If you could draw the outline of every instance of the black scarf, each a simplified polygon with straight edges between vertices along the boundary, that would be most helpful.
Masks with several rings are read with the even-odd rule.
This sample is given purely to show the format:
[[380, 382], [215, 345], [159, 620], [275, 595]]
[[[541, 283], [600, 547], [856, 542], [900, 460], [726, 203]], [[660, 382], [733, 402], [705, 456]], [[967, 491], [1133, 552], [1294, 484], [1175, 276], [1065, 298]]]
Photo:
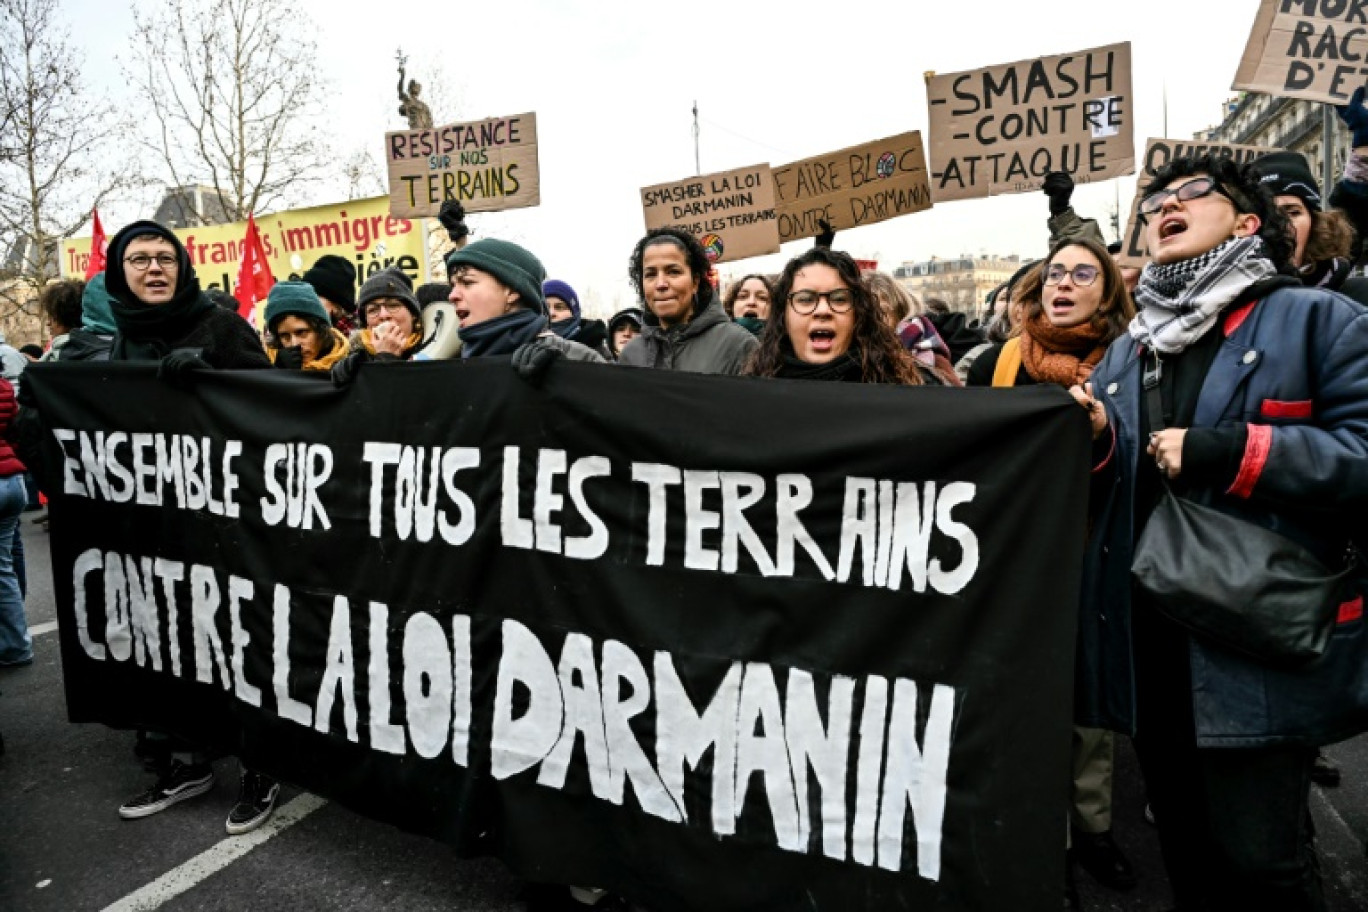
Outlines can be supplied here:
[[458, 332], [462, 341], [461, 358], [510, 355], [520, 346], [537, 338], [547, 327], [546, 317], [530, 309], [520, 308], [500, 316], [462, 329]]
[[850, 382], [863, 382], [863, 369], [859, 350], [851, 349], [833, 360], [822, 364], [813, 364], [802, 360], [794, 354], [790, 344], [785, 340], [782, 344], [783, 360], [779, 369], [775, 376], [787, 379], [816, 380]]
[[[106, 272], [106, 286], [111, 299], [111, 311], [127, 358], [159, 357], [169, 351], [172, 344], [183, 338], [216, 306], [204, 296], [187, 251], [176, 236], [163, 226], [151, 221], [139, 221], [126, 226], [111, 241], [108, 248], [109, 267]], [[161, 237], [174, 247], [178, 260], [175, 291], [171, 301], [158, 305], [147, 305], [135, 295], [126, 280], [124, 258], [129, 243], [134, 239], [149, 234]]]

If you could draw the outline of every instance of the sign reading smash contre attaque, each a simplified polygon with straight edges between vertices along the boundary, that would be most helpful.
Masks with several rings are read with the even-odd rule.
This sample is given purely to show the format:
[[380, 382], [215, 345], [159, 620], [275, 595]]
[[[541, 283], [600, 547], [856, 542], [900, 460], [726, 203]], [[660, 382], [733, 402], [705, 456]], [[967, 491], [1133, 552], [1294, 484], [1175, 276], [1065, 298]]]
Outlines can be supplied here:
[[726, 172], [720, 172], [640, 189], [647, 230], [670, 226], [677, 227], [699, 238], [712, 262], [724, 262], [780, 251], [774, 184], [769, 164], [761, 164]]
[[920, 132], [911, 132], [810, 158], [773, 169], [780, 238], [785, 242], [822, 233], [818, 221], [826, 221], [837, 231], [870, 224], [930, 208], [932, 203]]
[[[612, 367], [558, 363], [544, 389], [525, 384], [505, 363], [423, 363], [363, 373], [349, 389], [286, 371], [206, 372], [190, 392], [157, 381], [154, 368], [127, 364], [34, 365], [27, 374], [49, 432], [45, 482], [53, 498], [53, 566], [70, 718], [171, 731], [376, 818], [453, 843], [464, 854], [496, 854], [537, 881], [599, 884], [663, 912], [771, 909], [1057, 908], [1062, 885], [1072, 666], [1089, 448], [1086, 418], [1062, 392], [917, 389], [642, 372], [626, 385]], [[812, 414], [825, 415], [823, 434], [810, 434]], [[430, 390], [446, 390], [435, 413]]]
[[1145, 226], [1138, 221], [1139, 203], [1147, 193], [1150, 182], [1158, 170], [1175, 158], [1209, 155], [1228, 158], [1242, 164], [1278, 150], [1266, 147], [1219, 143], [1150, 138], [1147, 142], [1136, 192], [1130, 208], [1130, 213], [1118, 262], [1125, 266], [1142, 267], [1150, 260], [1145, 237]]
[[1342, 105], [1368, 80], [1368, 5], [1358, 0], [1262, 0], [1232, 88]]
[[1077, 183], [1092, 182], [1132, 173], [1135, 165], [1133, 142], [1134, 100], [1132, 95], [1130, 46], [1127, 42], [1065, 55], [1023, 61], [978, 70], [931, 76], [927, 81], [930, 133], [931, 188], [937, 202], [1039, 190], [1047, 172], [1067, 171]]
[[399, 216], [436, 216], [443, 202], [455, 199], [469, 212], [493, 211], [540, 205], [540, 193], [536, 114], [527, 113], [475, 122], [450, 124], [423, 130], [409, 130], [387, 133], [385, 138], [392, 213]]

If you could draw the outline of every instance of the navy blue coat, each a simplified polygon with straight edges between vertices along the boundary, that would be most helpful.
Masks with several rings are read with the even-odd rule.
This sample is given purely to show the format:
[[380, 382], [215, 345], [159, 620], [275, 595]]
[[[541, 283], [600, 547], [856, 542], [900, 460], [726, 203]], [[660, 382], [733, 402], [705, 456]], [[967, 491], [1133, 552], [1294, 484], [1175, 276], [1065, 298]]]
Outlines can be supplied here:
[[[1228, 490], [1196, 489], [1187, 494], [1296, 539], [1322, 557], [1328, 567], [1341, 567], [1347, 535], [1368, 555], [1368, 361], [1368, 310], [1340, 295], [1316, 289], [1280, 288], [1255, 304], [1233, 312], [1212, 331], [1226, 334], [1198, 396], [1193, 427], [1248, 427], [1248, 442], [1238, 476]], [[1144, 396], [1139, 348], [1127, 335], [1114, 342], [1092, 376], [1093, 392], [1105, 404], [1115, 435], [1108, 477], [1093, 495], [1100, 500], [1085, 558], [1079, 640], [1078, 723], [1134, 734], [1135, 709], [1131, 622], [1131, 567], [1137, 528], [1134, 499], [1138, 459], [1150, 459], [1140, 438]], [[1294, 670], [1276, 670], [1192, 637], [1189, 653], [1198, 746], [1251, 747], [1279, 743], [1326, 744], [1368, 730], [1368, 636], [1361, 610], [1366, 573], [1356, 583], [1359, 600], [1340, 607], [1338, 626], [1325, 655]]]

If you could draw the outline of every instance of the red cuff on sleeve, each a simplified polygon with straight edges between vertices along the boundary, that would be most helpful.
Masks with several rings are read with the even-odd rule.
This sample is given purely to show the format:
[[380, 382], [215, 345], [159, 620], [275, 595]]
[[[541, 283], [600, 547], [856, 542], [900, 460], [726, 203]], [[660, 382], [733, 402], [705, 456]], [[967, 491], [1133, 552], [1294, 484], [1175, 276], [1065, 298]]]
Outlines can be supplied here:
[[1226, 493], [1235, 496], [1247, 499], [1251, 496], [1266, 464], [1271, 449], [1273, 434], [1273, 427], [1266, 425], [1249, 424], [1247, 441], [1243, 458], [1236, 479]]
[[1097, 465], [1092, 468], [1091, 472], [1095, 474], [1101, 471], [1109, 465], [1115, 453], [1116, 447], [1116, 432], [1114, 424], [1109, 424], [1109, 428], [1111, 436], [1111, 442], [1106, 457]]

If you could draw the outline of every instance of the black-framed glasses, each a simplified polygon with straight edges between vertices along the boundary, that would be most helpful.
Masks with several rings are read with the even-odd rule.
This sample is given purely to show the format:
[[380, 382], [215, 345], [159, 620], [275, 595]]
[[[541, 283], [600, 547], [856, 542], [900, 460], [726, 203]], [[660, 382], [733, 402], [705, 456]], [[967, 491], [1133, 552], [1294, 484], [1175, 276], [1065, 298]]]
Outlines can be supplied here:
[[1087, 264], [1079, 264], [1070, 269], [1065, 268], [1062, 264], [1050, 264], [1044, 275], [1044, 284], [1048, 286], [1058, 285], [1066, 276], [1070, 277], [1074, 285], [1081, 287], [1088, 287], [1095, 283], [1102, 271], [1097, 267]]
[[178, 259], [176, 255], [164, 253], [153, 256], [145, 254], [135, 254], [124, 259], [125, 263], [138, 271], [146, 271], [154, 260], [163, 271], [172, 270], [178, 266]]
[[826, 292], [819, 292], [808, 290], [804, 290], [793, 292], [788, 295], [788, 302], [795, 312], [802, 315], [807, 315], [815, 312], [818, 303], [825, 298], [830, 309], [835, 313], [844, 313], [852, 307], [854, 299], [854, 293], [848, 289], [842, 288]]
[[1234, 198], [1215, 179], [1208, 177], [1199, 177], [1172, 189], [1166, 188], [1146, 195], [1141, 201], [1137, 218], [1143, 223], [1147, 223], [1150, 218], [1159, 213], [1167, 199], [1172, 196], [1181, 202], [1188, 202], [1217, 192], [1235, 204]]

